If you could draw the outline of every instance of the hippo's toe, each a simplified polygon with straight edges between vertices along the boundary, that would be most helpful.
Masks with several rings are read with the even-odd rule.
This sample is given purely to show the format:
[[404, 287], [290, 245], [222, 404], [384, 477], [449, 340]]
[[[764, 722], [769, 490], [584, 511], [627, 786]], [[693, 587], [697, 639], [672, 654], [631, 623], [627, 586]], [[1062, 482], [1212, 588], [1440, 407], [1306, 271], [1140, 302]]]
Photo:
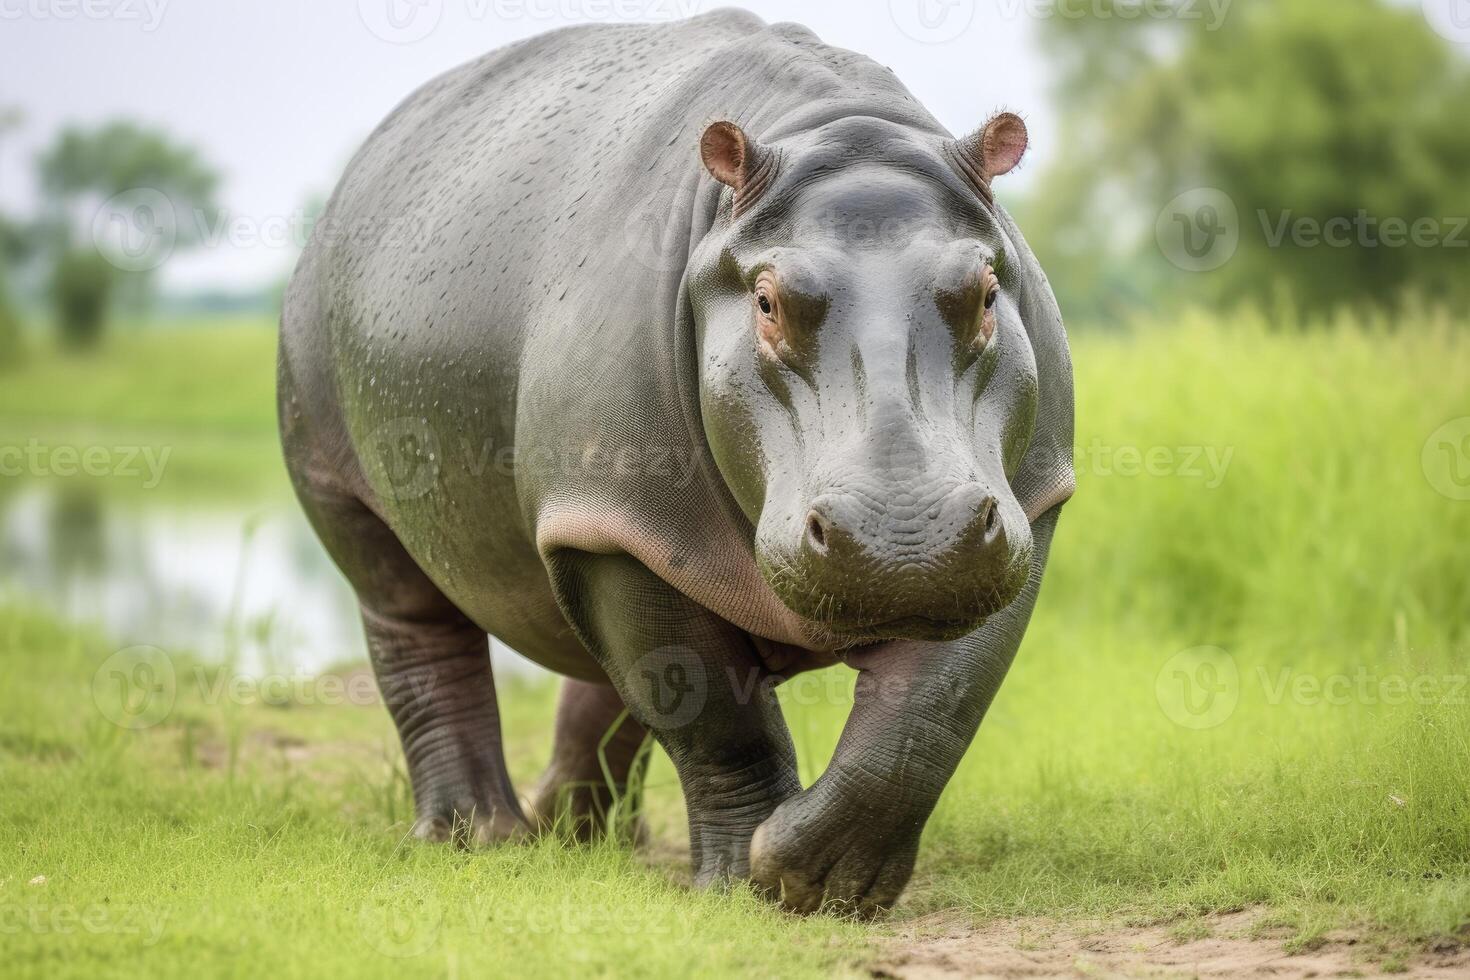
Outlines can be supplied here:
[[822, 911], [871, 918], [891, 908], [905, 888], [912, 870], [915, 850], [909, 843], [863, 825], [841, 825], [835, 812], [811, 812], [820, 805], [805, 793], [779, 808], [753, 835], [750, 853], [751, 879], [755, 885], [788, 910], [804, 914]]
[[516, 842], [529, 838], [531, 829], [520, 816], [503, 808], [467, 808], [447, 808], [419, 816], [413, 826], [412, 835], [419, 840], [437, 843], [451, 843], [468, 848], [487, 847], [509, 842]]

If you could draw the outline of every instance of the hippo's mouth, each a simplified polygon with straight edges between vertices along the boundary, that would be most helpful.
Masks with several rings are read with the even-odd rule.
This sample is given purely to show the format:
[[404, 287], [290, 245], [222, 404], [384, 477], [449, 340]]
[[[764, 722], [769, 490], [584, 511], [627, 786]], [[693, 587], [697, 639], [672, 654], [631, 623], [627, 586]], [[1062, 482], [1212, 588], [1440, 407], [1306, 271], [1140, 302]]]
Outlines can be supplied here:
[[962, 612], [951, 604], [946, 608], [918, 611], [898, 603], [891, 604], [888, 609], [867, 609], [868, 615], [857, 614], [859, 609], [843, 608], [843, 603], [833, 603], [831, 596], [816, 596], [799, 586], [785, 566], [776, 565], [776, 574], [769, 574], [767, 564], [758, 561], [758, 567], [781, 603], [808, 624], [813, 637], [821, 637], [823, 644], [831, 648], [856, 646], [891, 640], [908, 640], [932, 642], [952, 641], [968, 635], [981, 628], [989, 617], [1009, 604], [1009, 597], [999, 598], [988, 608], [976, 608], [971, 614], [943, 615]]
[[984, 625], [985, 619], [937, 619], [925, 616], [909, 615], [873, 623], [832, 621], [824, 622], [823, 626], [834, 634], [858, 642], [872, 642], [888, 640], [951, 641], [973, 633]]

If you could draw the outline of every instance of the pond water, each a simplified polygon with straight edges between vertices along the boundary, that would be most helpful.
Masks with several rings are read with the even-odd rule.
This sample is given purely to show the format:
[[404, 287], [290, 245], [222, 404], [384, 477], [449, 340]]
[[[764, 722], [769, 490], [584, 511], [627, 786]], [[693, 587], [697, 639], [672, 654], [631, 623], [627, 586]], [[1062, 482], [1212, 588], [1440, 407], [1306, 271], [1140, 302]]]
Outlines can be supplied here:
[[[111, 495], [93, 482], [56, 480], [12, 485], [0, 499], [0, 595], [12, 600], [37, 602], [69, 621], [94, 625], [116, 646], [148, 645], [234, 663], [244, 673], [317, 672], [346, 663], [364, 661], [366, 653], [356, 606], [350, 588], [320, 546], [302, 514], [289, 499], [261, 505], [193, 505], [152, 500], [141, 494]], [[532, 676], [542, 671], [495, 640], [491, 648], [498, 670]]]

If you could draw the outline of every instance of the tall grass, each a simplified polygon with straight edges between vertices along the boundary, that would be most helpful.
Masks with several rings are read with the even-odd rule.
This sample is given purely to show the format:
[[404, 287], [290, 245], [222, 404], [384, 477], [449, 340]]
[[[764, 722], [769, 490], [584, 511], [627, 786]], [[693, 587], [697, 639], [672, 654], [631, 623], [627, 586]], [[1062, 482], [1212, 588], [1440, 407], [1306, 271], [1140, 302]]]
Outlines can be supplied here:
[[[1125, 915], [1166, 919], [1266, 902], [1305, 937], [1344, 922], [1377, 924], [1415, 935], [1456, 933], [1470, 924], [1470, 502], [1442, 493], [1443, 473], [1427, 473], [1420, 459], [1427, 441], [1445, 422], [1470, 415], [1470, 334], [1442, 319], [1392, 329], [1346, 322], [1311, 332], [1280, 333], [1249, 317], [1227, 324], [1200, 313], [1176, 322], [1076, 337], [1078, 489], [1062, 518], [1040, 604], [1015, 666], [929, 826], [910, 909], [965, 908], [977, 914]], [[806, 779], [819, 774], [835, 742], [848, 697], [811, 696], [821, 685], [796, 686], [787, 694]]]
[[[1165, 921], [1254, 904], [1272, 910], [1300, 944], [1339, 925], [1406, 940], [1459, 933], [1470, 924], [1470, 643], [1470, 506], [1421, 464], [1426, 441], [1447, 421], [1470, 415], [1470, 337], [1463, 323], [1354, 324], [1285, 334], [1247, 317], [1226, 323], [1202, 314], [1118, 333], [1077, 335], [1078, 494], [1064, 511], [1040, 605], [1015, 667], [931, 822], [900, 920], [942, 908], [975, 915], [1116, 916]], [[676, 781], [662, 757], [648, 776], [653, 868], [610, 846], [572, 852], [551, 844], [473, 856], [403, 843], [410, 805], [387, 714], [376, 708], [233, 709], [183, 703], [167, 724], [138, 735], [109, 726], [92, 704], [91, 671], [109, 651], [105, 640], [15, 610], [0, 617], [0, 776], [8, 818], [0, 829], [0, 903], [143, 904], [170, 924], [158, 948], [109, 937], [20, 935], [19, 963], [33, 969], [170, 964], [208, 972], [523, 973], [559, 968], [796, 974], [858, 967], [867, 944], [888, 927], [781, 917], [748, 896], [687, 895], [677, 883], [683, 830]], [[217, 428], [268, 445], [271, 413], [178, 376], [239, 374], [251, 400], [269, 398], [270, 335], [229, 340], [182, 334], [121, 342], [114, 360], [93, 361], [101, 392], [167, 391], [116, 413], [129, 425], [168, 425], [167, 402], [206, 438]], [[821, 772], [842, 726], [851, 684], [839, 670], [783, 689], [806, 780]], [[501, 690], [513, 773], [524, 787], [547, 758], [551, 690], [507, 683]], [[97, 407], [69, 409], [57, 385], [82, 386], [83, 368], [57, 363], [0, 398], [0, 419], [107, 422]], [[384, 957], [374, 928], [440, 923], [427, 953]], [[529, 926], [538, 907], [593, 916], [599, 927]], [[32, 874], [49, 874], [57, 890], [26, 892]]]
[[[1120, 335], [1077, 337], [1079, 490], [1063, 516], [1040, 606], [1016, 666], [932, 824], [924, 859], [932, 889], [921, 905], [960, 904], [982, 914], [1026, 912], [1178, 914], [1263, 901], [1292, 912], [1298, 927], [1361, 917], [1425, 932], [1451, 932], [1470, 923], [1470, 506], [1437, 490], [1420, 463], [1427, 439], [1447, 420], [1470, 415], [1470, 334], [1441, 322], [1372, 330], [1348, 323], [1309, 333], [1276, 333], [1249, 319], [1226, 324], [1198, 315]], [[1135, 476], [1120, 474], [1116, 452], [1127, 445], [1181, 465]], [[1229, 467], [1199, 477], [1183, 471], [1186, 446], [1212, 449]]]

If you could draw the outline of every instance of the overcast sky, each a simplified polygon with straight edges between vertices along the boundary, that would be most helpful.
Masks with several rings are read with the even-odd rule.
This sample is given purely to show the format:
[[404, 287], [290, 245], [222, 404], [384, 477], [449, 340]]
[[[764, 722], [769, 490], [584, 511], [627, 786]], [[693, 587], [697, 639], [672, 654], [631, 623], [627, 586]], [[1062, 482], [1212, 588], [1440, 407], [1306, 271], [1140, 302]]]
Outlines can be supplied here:
[[[393, 105], [426, 79], [489, 50], [560, 26], [598, 21], [661, 20], [732, 5], [701, 0], [0, 0], [0, 105], [16, 105], [25, 113], [23, 127], [0, 137], [0, 207], [21, 215], [35, 210], [34, 156], [62, 124], [97, 122], [121, 116], [163, 125], [178, 138], [198, 146], [223, 176], [219, 203], [266, 235], [283, 227], [310, 196], [329, 192], [351, 152]], [[742, 5], [770, 21], [796, 19], [829, 43], [859, 51], [891, 67], [926, 106], [953, 131], [968, 131], [1001, 105], [1021, 111], [1031, 125], [1034, 151], [1026, 166], [1033, 175], [1050, 151], [1045, 80], [1033, 49], [1034, 25], [1020, 4], [977, 3], [973, 0], [785, 0], [750, 0]], [[277, 278], [295, 257], [291, 248], [243, 240], [174, 256], [162, 269], [166, 286], [247, 288]]]
[[[280, 246], [281, 233], [310, 196], [328, 194], [353, 150], [395, 103], [432, 76], [496, 47], [564, 25], [603, 21], [666, 20], [732, 5], [703, 0], [0, 0], [0, 105], [16, 105], [26, 114], [22, 128], [0, 137], [0, 209], [26, 215], [37, 205], [32, 160], [61, 125], [128, 117], [165, 126], [174, 136], [198, 146], [223, 177], [219, 201], [248, 232], [234, 241], [172, 257], [162, 271], [170, 288], [247, 288], [274, 280], [294, 261], [294, 248]], [[1035, 49], [1037, 18], [1088, 3], [1082, 0], [749, 0], [742, 4], [768, 20], [799, 20], [831, 44], [857, 50], [892, 68], [938, 119], [955, 132], [968, 131], [1001, 106], [1026, 116], [1033, 148], [1011, 187], [1023, 187], [1057, 151], [1045, 69]], [[1205, 19], [1229, 12], [1232, 0], [1191, 0], [1191, 9]], [[276, 243], [251, 241], [250, 227]]]

